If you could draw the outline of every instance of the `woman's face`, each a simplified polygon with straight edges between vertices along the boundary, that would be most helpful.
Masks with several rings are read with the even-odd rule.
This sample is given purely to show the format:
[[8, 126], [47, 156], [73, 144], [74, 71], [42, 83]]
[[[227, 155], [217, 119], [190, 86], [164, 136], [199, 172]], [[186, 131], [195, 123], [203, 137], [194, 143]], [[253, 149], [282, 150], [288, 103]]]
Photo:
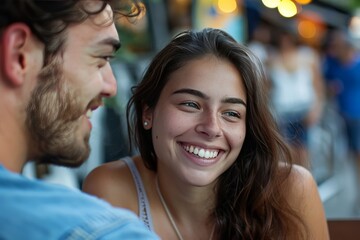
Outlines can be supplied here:
[[204, 186], [212, 183], [226, 170], [232, 165], [240, 153], [246, 133], [246, 93], [243, 82], [237, 70], [228, 60], [206, 56], [200, 59], [190, 61], [181, 68], [171, 74], [167, 83], [161, 93], [157, 104], [154, 109], [145, 109], [143, 113], [143, 121], [150, 123], [144, 128], [152, 130], [152, 139], [157, 158], [159, 175], [168, 175], [179, 180], [195, 186]]

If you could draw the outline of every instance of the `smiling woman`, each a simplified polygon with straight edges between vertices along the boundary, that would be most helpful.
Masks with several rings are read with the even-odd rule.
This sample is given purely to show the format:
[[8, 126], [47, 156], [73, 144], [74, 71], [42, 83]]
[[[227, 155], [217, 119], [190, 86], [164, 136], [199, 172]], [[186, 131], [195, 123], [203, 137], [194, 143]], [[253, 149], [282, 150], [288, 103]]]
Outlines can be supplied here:
[[140, 152], [140, 156], [129, 157], [103, 165], [93, 170], [85, 180], [83, 188], [86, 192], [99, 196], [114, 205], [127, 208], [137, 213], [146, 225], [164, 239], [328, 239], [327, 225], [315, 182], [307, 170], [294, 164], [288, 147], [277, 130], [268, 108], [264, 73], [258, 60], [247, 48], [237, 42], [225, 32], [217, 29], [205, 29], [201, 32], [186, 31], [179, 34], [162, 50], [158, 53], [150, 64], [141, 82], [135, 87], [127, 109], [130, 136], [135, 132], [135, 142]]

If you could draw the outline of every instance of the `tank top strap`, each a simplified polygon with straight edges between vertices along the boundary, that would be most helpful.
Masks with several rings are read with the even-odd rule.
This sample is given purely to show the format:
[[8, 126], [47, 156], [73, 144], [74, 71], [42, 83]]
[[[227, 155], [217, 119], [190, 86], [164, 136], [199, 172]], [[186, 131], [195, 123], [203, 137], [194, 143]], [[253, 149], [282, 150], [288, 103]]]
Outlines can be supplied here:
[[138, 196], [139, 216], [140, 218], [144, 223], [151, 231], [155, 232], [154, 229], [151, 214], [149, 202], [146, 193], [140, 174], [132, 158], [130, 157], [126, 157], [122, 159], [125, 163], [126, 163], [130, 170], [132, 174], [136, 187]]

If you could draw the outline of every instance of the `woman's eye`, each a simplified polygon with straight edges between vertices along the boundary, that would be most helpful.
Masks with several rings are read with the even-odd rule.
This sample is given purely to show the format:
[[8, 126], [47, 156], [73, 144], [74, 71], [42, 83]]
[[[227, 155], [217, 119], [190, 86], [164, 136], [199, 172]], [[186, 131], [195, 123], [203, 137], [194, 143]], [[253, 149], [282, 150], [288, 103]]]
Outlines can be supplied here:
[[185, 102], [181, 104], [181, 105], [193, 108], [200, 109], [199, 105], [197, 103], [193, 102]]
[[229, 112], [225, 112], [224, 115], [228, 117], [235, 118], [239, 118], [240, 120], [241, 116], [238, 112], [230, 111]]

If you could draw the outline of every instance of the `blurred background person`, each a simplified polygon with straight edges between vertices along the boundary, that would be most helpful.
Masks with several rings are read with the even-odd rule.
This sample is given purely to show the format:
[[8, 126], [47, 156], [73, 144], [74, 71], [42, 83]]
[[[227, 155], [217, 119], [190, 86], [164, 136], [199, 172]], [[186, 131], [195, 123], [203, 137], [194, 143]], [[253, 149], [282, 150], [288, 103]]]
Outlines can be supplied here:
[[272, 108], [280, 129], [289, 143], [293, 146], [294, 153], [300, 165], [310, 167], [308, 148], [308, 132], [310, 127], [318, 122], [321, 117], [324, 94], [324, 85], [320, 67], [320, 60], [316, 51], [306, 45], [300, 44], [296, 36], [292, 33], [283, 29], [278, 32], [275, 39], [276, 47], [269, 64], [270, 91]]
[[271, 29], [272, 31], [271, 25], [264, 22], [264, 21], [257, 24], [254, 29], [250, 34], [251, 35], [248, 41], [247, 45], [252, 52], [256, 55], [263, 64], [265, 69], [266, 70], [267, 70], [272, 53], [273, 49], [272, 45], [271, 44], [272, 36]]
[[[360, 186], [360, 112], [360, 55], [354, 41], [347, 31], [337, 29], [330, 34], [330, 38], [327, 50], [327, 54], [325, 60], [325, 66], [324, 70], [327, 82], [327, 87], [330, 101], [332, 101], [343, 119], [345, 124], [345, 132], [347, 139], [349, 150], [350, 158], [355, 160], [355, 168], [356, 184]], [[360, 209], [360, 192], [357, 187], [356, 198], [356, 208], [358, 212]]]

